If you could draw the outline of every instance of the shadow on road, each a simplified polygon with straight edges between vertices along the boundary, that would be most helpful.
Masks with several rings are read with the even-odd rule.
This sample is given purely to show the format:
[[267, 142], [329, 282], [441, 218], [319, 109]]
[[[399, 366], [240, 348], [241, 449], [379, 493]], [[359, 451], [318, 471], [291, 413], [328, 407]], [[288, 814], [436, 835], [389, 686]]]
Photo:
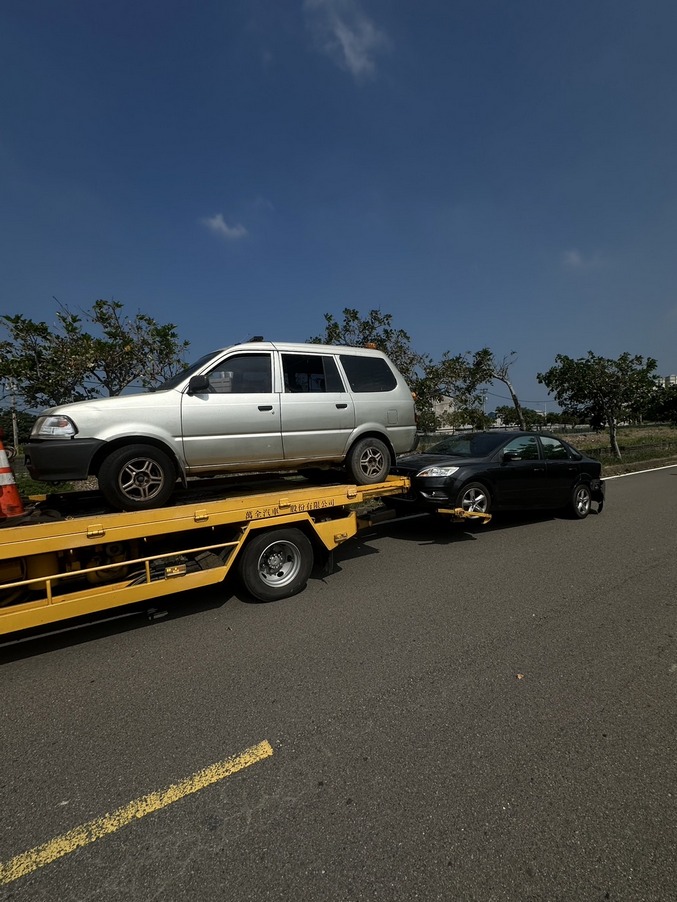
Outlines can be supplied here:
[[160, 598], [154, 603], [137, 604], [93, 614], [0, 637], [0, 665], [6, 663], [52, 652], [90, 642], [109, 636], [151, 627], [162, 621], [174, 620], [191, 615], [224, 607], [235, 596], [220, 584]]

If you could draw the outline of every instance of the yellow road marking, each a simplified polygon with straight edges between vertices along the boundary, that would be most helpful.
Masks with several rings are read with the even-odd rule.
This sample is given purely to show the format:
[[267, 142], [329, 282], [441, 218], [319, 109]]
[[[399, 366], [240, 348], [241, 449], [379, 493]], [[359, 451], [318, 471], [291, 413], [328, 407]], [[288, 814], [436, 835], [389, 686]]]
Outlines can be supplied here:
[[273, 755], [273, 749], [268, 741], [264, 740], [257, 745], [249, 748], [240, 754], [216, 763], [200, 771], [188, 778], [163, 790], [151, 793], [99, 818], [78, 827], [40, 846], [17, 856], [5, 863], [0, 863], [0, 885], [7, 884], [122, 828], [135, 820], [157, 811], [183, 798]]

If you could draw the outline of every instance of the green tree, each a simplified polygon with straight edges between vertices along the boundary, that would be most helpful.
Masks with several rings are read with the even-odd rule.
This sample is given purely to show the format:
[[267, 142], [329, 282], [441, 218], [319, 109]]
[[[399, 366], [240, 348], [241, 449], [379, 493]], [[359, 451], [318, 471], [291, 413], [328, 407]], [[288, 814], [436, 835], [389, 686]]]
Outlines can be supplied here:
[[541, 427], [546, 423], [542, 412], [527, 407], [521, 408], [522, 417], [525, 427], [520, 426], [518, 413], [513, 405], [499, 405], [494, 412], [494, 417], [500, 419], [505, 426], [517, 426], [531, 430], [537, 427]]
[[[19, 444], [28, 440], [32, 428], [36, 418], [33, 415], [22, 412], [17, 412], [16, 416], [17, 438]], [[15, 425], [11, 408], [0, 409], [0, 425], [5, 443], [14, 442], [14, 425]]]
[[653, 374], [658, 363], [652, 358], [624, 353], [617, 359], [600, 357], [589, 351], [586, 358], [573, 359], [565, 355], [557, 355], [555, 365], [546, 372], [537, 374], [538, 381], [543, 384], [565, 410], [577, 417], [587, 417], [592, 427], [599, 430], [608, 426], [611, 451], [618, 459], [622, 458], [617, 439], [617, 425], [625, 419], [632, 418], [645, 409], [655, 389]]
[[510, 405], [498, 405], [492, 415], [495, 420], [500, 420], [504, 426], [513, 426], [518, 425], [518, 419], [514, 407]]
[[32, 409], [96, 397], [102, 394], [116, 395], [132, 384], [150, 387], [164, 380], [184, 366], [183, 355], [190, 343], [178, 340], [175, 324], [161, 324], [151, 317], [140, 312], [131, 317], [125, 315], [121, 302], [97, 300], [83, 318], [95, 327], [95, 335], [85, 330], [82, 317], [61, 304], [56, 315], [57, 326], [53, 329], [44, 322], [36, 322], [20, 314], [0, 316], [0, 324], [10, 337], [0, 342], [0, 379], [11, 379], [17, 396], [22, 399], [26, 408]]
[[671, 385], [664, 387], [657, 387], [655, 391], [648, 401], [646, 412], [646, 416], [657, 421], [669, 423], [672, 425], [677, 425], [677, 385]]

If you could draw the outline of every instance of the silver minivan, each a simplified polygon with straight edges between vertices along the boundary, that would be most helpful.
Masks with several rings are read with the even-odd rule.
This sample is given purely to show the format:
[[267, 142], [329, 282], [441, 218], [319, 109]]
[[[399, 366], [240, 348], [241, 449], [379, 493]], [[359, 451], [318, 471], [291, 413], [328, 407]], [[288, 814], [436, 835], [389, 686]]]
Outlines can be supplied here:
[[142, 510], [167, 504], [178, 480], [225, 473], [310, 468], [345, 465], [350, 479], [363, 486], [384, 480], [396, 454], [413, 449], [416, 439], [414, 399], [403, 377], [384, 353], [367, 348], [254, 341], [210, 353], [153, 391], [61, 405], [42, 412], [25, 447], [27, 468], [33, 478], [49, 482], [81, 480], [97, 476], [100, 489], [110, 505], [120, 510]]

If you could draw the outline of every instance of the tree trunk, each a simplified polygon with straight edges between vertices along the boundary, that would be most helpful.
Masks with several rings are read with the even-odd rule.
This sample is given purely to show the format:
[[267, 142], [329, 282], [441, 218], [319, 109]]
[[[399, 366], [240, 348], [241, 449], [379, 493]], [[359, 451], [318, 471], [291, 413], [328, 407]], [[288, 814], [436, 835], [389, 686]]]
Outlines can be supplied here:
[[509, 391], [517, 415], [519, 426], [522, 431], [526, 431], [526, 423], [520, 403], [511, 383], [508, 378], [494, 373], [494, 376], [505, 384]]
[[617, 424], [614, 417], [608, 417], [609, 426], [610, 442], [611, 451], [618, 460], [622, 460], [622, 456], [618, 445], [617, 436]]

